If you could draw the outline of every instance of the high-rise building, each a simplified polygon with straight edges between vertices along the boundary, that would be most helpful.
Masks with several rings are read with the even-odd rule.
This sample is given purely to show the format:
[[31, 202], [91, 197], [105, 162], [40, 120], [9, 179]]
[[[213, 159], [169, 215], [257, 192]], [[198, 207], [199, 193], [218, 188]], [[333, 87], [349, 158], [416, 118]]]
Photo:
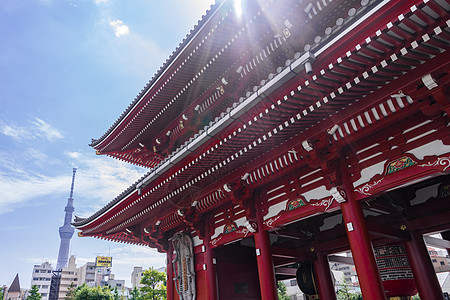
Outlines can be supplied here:
[[140, 282], [142, 278], [144, 271], [142, 267], [139, 267], [135, 266], [131, 274], [131, 281], [132, 289], [136, 288], [134, 287], [140, 288], [144, 286], [140, 283]]
[[39, 292], [42, 296], [42, 300], [48, 300], [49, 295], [50, 291], [50, 286], [52, 275], [53, 268], [49, 262], [45, 262], [40, 265], [34, 265], [31, 281], [31, 286], [35, 285], [39, 288]]
[[115, 275], [110, 273], [109, 278], [105, 283], [106, 285], [110, 287], [111, 290], [115, 290], [116, 289], [119, 291], [123, 292], [125, 289], [125, 280], [123, 280], [115, 279]]
[[76, 257], [72, 255], [69, 259], [68, 267], [63, 267], [58, 273], [60, 277], [57, 295], [58, 295], [57, 300], [64, 300], [68, 291], [69, 291], [71, 285], [75, 288], [80, 285], [85, 284], [91, 287], [98, 286], [109, 286], [113, 289], [117, 287], [118, 290], [124, 290], [125, 280], [115, 280], [114, 276], [111, 272], [111, 266], [99, 266], [94, 262], [86, 262], [82, 267], [77, 267], [76, 262]]
[[79, 270], [79, 283], [81, 284], [85, 283], [87, 285], [91, 287], [95, 286], [96, 272], [96, 266], [95, 262], [87, 262], [87, 263], [80, 267]]
[[75, 256], [72, 255], [69, 260], [67, 267], [63, 267], [61, 270], [60, 277], [60, 282], [58, 295], [58, 299], [60, 300], [64, 300], [66, 296], [66, 294], [71, 286], [76, 287], [79, 285], [79, 270], [76, 266], [75, 259], [76, 261]]

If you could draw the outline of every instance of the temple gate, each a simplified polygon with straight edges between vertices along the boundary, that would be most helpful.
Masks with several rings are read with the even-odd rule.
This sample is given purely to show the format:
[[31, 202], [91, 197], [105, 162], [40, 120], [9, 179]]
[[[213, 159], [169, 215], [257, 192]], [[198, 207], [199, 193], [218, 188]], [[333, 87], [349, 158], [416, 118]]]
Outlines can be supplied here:
[[428, 234], [441, 233], [445, 239], [450, 236], [450, 188], [449, 89], [450, 3], [445, 0], [376, 1], [364, 0], [253, 0], [248, 1], [217, 1], [108, 131], [90, 145], [99, 153], [149, 168], [149, 172], [100, 210], [87, 218], [76, 218], [75, 225], [81, 235], [153, 247], [168, 255], [168, 299], [277, 299], [277, 280], [296, 278], [317, 299], [337, 299], [328, 262], [338, 259], [334, 254], [350, 249], [364, 299], [406, 298], [418, 291], [422, 300], [444, 299], [423, 238], [450, 249], [450, 241], [430, 238]]

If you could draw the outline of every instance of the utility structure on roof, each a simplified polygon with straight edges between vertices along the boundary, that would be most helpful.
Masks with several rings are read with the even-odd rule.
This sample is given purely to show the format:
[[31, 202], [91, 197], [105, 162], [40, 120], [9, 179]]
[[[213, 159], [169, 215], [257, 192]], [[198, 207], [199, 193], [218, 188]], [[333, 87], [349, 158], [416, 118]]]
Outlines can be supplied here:
[[[251, 0], [247, 1], [217, 1], [124, 112], [103, 136], [90, 144], [98, 153], [149, 168], [149, 172], [100, 210], [85, 218], [76, 218], [74, 224], [80, 235], [153, 247], [167, 254], [167, 299], [277, 299], [276, 281], [296, 277], [303, 292], [325, 299], [336, 299], [328, 262], [340, 257], [332, 254], [350, 250], [364, 299], [380, 300], [389, 297], [409, 297], [418, 291], [422, 300], [444, 299], [422, 235], [441, 232], [446, 239], [450, 229], [450, 146], [449, 125], [450, 3], [446, 0], [320, 0]], [[450, 247], [450, 241], [427, 238], [427, 242]]]

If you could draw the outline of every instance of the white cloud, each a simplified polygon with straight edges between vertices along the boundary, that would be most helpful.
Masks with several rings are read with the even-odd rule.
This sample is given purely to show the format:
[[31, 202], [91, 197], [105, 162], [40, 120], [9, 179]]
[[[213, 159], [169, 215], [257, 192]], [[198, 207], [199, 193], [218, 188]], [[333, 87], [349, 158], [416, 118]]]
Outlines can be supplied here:
[[2, 124], [0, 128], [0, 132], [5, 135], [9, 136], [16, 140], [20, 140], [27, 139], [32, 137], [32, 135], [29, 131], [24, 128], [13, 125]]
[[112, 264], [112, 270], [115, 275], [115, 278], [126, 279], [126, 285], [130, 287], [130, 275], [132, 271], [132, 266], [140, 266], [144, 268], [142, 269], [147, 269], [151, 266], [155, 268], [165, 267], [166, 265], [165, 260], [167, 255], [157, 252], [157, 250], [141, 246], [133, 245], [123, 245], [115, 248], [111, 250], [111, 256], [113, 257]]
[[[76, 175], [74, 194], [76, 214], [82, 216], [89, 216], [113, 199], [141, 177], [145, 171], [134, 166], [111, 158], [78, 152], [66, 152], [66, 156], [70, 159], [73, 166], [78, 168]], [[70, 187], [72, 172], [66, 169], [64, 174], [48, 175], [34, 173], [27, 170], [27, 166], [21, 166], [4, 159], [0, 159], [0, 215], [11, 212], [24, 205], [42, 205], [36, 199], [42, 198], [48, 201], [57, 197], [67, 196]], [[33, 154], [36, 158], [45, 160], [45, 154], [37, 152]]]
[[129, 27], [122, 22], [124, 21], [116, 19], [118, 20], [110, 21], [109, 24], [113, 29], [115, 33], [116, 37], [120, 37], [126, 35], [130, 33]]
[[127, 163], [108, 157], [95, 155], [93, 152], [88, 154], [77, 152], [68, 152], [64, 153], [71, 159], [71, 164], [77, 168], [74, 197], [77, 203], [75, 214], [81, 217], [86, 217], [92, 214], [101, 208], [106, 204], [112, 200], [145, 174], [146, 170], [139, 168]]
[[23, 126], [19, 126], [15, 124], [7, 124], [3, 121], [0, 122], [0, 133], [13, 138], [15, 141], [20, 141], [39, 138], [43, 138], [51, 142], [63, 138], [63, 135], [60, 131], [41, 119], [36, 117], [34, 120], [30, 121], [29, 125]]
[[39, 118], [35, 118], [35, 121], [31, 123], [36, 126], [36, 129], [38, 133], [49, 141], [52, 142], [57, 139], [62, 139], [63, 137], [62, 133], [58, 130]]
[[65, 155], [73, 159], [76, 159], [80, 157], [81, 155], [81, 153], [77, 152], [66, 152]]
[[95, 2], [98, 6], [100, 4], [109, 2], [109, 0], [95, 0]]
[[65, 176], [47, 177], [49, 176], [30, 175], [22, 172], [23, 176], [16, 177], [9, 173], [1, 172], [0, 175], [0, 215], [10, 212], [32, 199], [44, 196], [50, 196], [57, 195], [67, 190], [67, 177]]

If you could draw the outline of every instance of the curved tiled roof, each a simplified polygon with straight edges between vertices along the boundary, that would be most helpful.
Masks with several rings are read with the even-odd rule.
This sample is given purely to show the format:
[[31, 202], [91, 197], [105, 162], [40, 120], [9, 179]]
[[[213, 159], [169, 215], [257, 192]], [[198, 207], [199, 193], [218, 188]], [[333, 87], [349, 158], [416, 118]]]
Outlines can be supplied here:
[[[140, 184], [160, 167], [166, 165], [170, 160], [184, 149], [188, 148], [191, 143], [194, 143], [197, 138], [207, 131], [214, 125], [222, 120], [232, 109], [237, 107], [250, 97], [255, 93], [247, 93], [247, 96], [241, 97], [220, 115], [213, 120], [196, 134], [180, 146], [171, 154], [154, 168], [148, 172], [124, 191], [107, 204], [101, 209], [89, 217], [84, 219], [78, 218], [74, 224], [76, 226], [83, 226], [94, 220], [113, 207], [118, 204], [129, 195], [136, 191]], [[289, 68], [296, 63], [305, 52], [315, 49], [326, 44], [337, 33], [347, 26], [350, 21], [361, 13], [367, 7], [368, 2], [358, 8], [359, 9], [352, 8], [349, 12], [346, 18], [340, 18], [337, 20], [335, 25], [326, 29], [323, 35], [317, 36], [306, 45], [304, 51], [295, 53], [294, 57], [291, 57], [276, 69], [278, 74]], [[274, 74], [270, 74], [267, 78], [261, 80], [258, 85], [255, 86], [250, 90], [257, 91], [266, 85], [269, 86], [271, 81], [276, 77]], [[125, 115], [138, 100], [138, 96], [124, 114]], [[116, 121], [116, 123], [120, 122], [120, 119]], [[140, 95], [143, 93], [144, 89]], [[115, 124], [110, 130], [115, 126]]]
[[[402, 20], [410, 21], [418, 23], [418, 30], [422, 30], [422, 26], [420, 20], [416, 20], [413, 11], [399, 19], [387, 24], [380, 24], [380, 30], [362, 34], [365, 36], [358, 36], [358, 45], [354, 45], [346, 52], [340, 52], [332, 60], [328, 58], [327, 63], [321, 62], [322, 66], [316, 70], [310, 80], [285, 90], [285, 96], [281, 95], [277, 95], [276, 99], [281, 99], [273, 102], [272, 107], [266, 109], [268, 116], [272, 110], [275, 115], [282, 114], [287, 121], [275, 127], [272, 134], [268, 129], [272, 128], [273, 124], [262, 117], [256, 120], [257, 114], [255, 114], [254, 123], [252, 118], [246, 120], [250, 120], [256, 125], [247, 130], [243, 129], [241, 134], [245, 136], [239, 143], [239, 147], [236, 146], [234, 150], [244, 148], [245, 152], [249, 149], [253, 149], [253, 155], [259, 155], [262, 146], [258, 146], [265, 142], [265, 138], [255, 140], [251, 131], [256, 127], [259, 136], [268, 132], [269, 137], [276, 136], [275, 139], [266, 139], [270, 142], [265, 143], [263, 149], [270, 149], [274, 142], [284, 142], [285, 138], [293, 135], [292, 130], [297, 133], [306, 128], [311, 127], [317, 123], [315, 120], [322, 120], [342, 109], [347, 106], [356, 102], [358, 100], [350, 100], [365, 96], [361, 91], [362, 88], [369, 94], [376, 90], [378, 83], [380, 86], [385, 84], [382, 74], [386, 71], [388, 73], [392, 71], [389, 70], [391, 62], [397, 68], [401, 66], [404, 71], [400, 71], [400, 74], [409, 70], [410, 66], [408, 63], [402, 64], [396, 60], [400, 57], [407, 56], [409, 50], [417, 51], [421, 46], [421, 42], [425, 43], [431, 38], [427, 34], [423, 36], [423, 40], [417, 41], [415, 39], [411, 46], [407, 46], [403, 43], [395, 43], [391, 44], [388, 40], [395, 40], [396, 36], [392, 35], [391, 28], [396, 29], [403, 30], [405, 36], [404, 41], [409, 41], [410, 33], [406, 30], [402, 29]], [[127, 209], [142, 200], [139, 204], [133, 207], [141, 209], [136, 218], [142, 217], [141, 212], [146, 214], [152, 210], [152, 207], [160, 206], [161, 203], [166, 202], [165, 198], [176, 198], [178, 191], [183, 191], [186, 186], [190, 187], [192, 182], [200, 177], [200, 173], [193, 169], [201, 169], [201, 175], [207, 172], [205, 170], [214, 172], [214, 167], [217, 168], [219, 162], [224, 165], [226, 164], [229, 171], [235, 171], [229, 166], [233, 163], [225, 162], [225, 154], [219, 157], [216, 152], [225, 151], [220, 148], [204, 160], [199, 155], [198, 159], [199, 163], [195, 159], [195, 166], [188, 168], [192, 165], [186, 166], [186, 171], [181, 172], [177, 180], [181, 177], [180, 181], [176, 186], [172, 185], [170, 190], [161, 192], [158, 186], [150, 186], [156, 192], [149, 197], [150, 192], [146, 191], [141, 197], [136, 197], [129, 203], [127, 199], [133, 193], [144, 183], [149, 183], [149, 179], [154, 179], [165, 172], [170, 168], [169, 163], [176, 163], [180, 160], [173, 162], [172, 159], [179, 159], [179, 154], [185, 154], [187, 149], [196, 149], [202, 143], [206, 133], [213, 135], [218, 132], [216, 129], [218, 124], [222, 123], [234, 113], [233, 109], [242, 106], [250, 100], [256, 98], [262, 89], [267, 93], [267, 87], [275, 84], [286, 70], [291, 71], [298, 64], [298, 60], [302, 55], [303, 52], [299, 52], [294, 55], [278, 68], [280, 74], [276, 75], [270, 74], [267, 79], [261, 81], [259, 85], [254, 87], [254, 93], [249, 92], [245, 97], [242, 97], [229, 108], [225, 109], [223, 113], [210, 123], [202, 130], [179, 147], [167, 158], [158, 165], [156, 171], [150, 171], [135, 183], [100, 210], [93, 215], [86, 219], [80, 220], [74, 224], [77, 226], [83, 226], [103, 215], [109, 210], [120, 203], [129, 204], [127, 207], [120, 209], [125, 213], [119, 218], [114, 219], [115, 216], [105, 215], [114, 220], [105, 226], [101, 225], [110, 221], [106, 220], [99, 226], [108, 231], [113, 233], [117, 230], [123, 229], [123, 227], [135, 224], [135, 216], [133, 211]], [[346, 30], [346, 25], [351, 25], [351, 20], [360, 13], [362, 9], [356, 9], [354, 10], [349, 10], [347, 17], [336, 21], [336, 25], [325, 29], [325, 34], [312, 39], [304, 50], [309, 50], [314, 51], [317, 56], [333, 42], [336, 34], [340, 34]], [[367, 122], [371, 123], [370, 118], [365, 113], [354, 117], [357, 119], [350, 119], [340, 125], [343, 132], [337, 131], [343, 139], [345, 133], [350, 134], [352, 125], [355, 132], [362, 129], [358, 127], [359, 121], [362, 127], [367, 126]], [[441, 35], [448, 35], [449, 29], [448, 30], [449, 22], [445, 26], [441, 24], [434, 29], [428, 29], [430, 34]], [[309, 107], [301, 101], [303, 96], [308, 100], [308, 92], [312, 92], [313, 95], [320, 94], [325, 98], [318, 97]], [[356, 64], [357, 60], [363, 60], [376, 62], [370, 70], [365, 68], [370, 68], [371, 64], [364, 65]], [[288, 119], [292, 112], [292, 105], [298, 108], [298, 116], [292, 115], [292, 119]], [[373, 45], [379, 47], [386, 48], [384, 56], [380, 55]], [[173, 175], [158, 184], [166, 188], [169, 183], [165, 186], [165, 183], [172, 180]], [[247, 163], [245, 155], [239, 155], [239, 163]], [[203, 179], [203, 175], [201, 184], [204, 186], [211, 183], [211, 179]], [[289, 129], [283, 131], [283, 133], [277, 135], [275, 131], [280, 126], [279, 132], [289, 126]], [[417, 65], [421, 64], [413, 57], [408, 59], [409, 62], [414, 61]], [[368, 115], [376, 109], [376, 107], [366, 111]], [[438, 39], [433, 41], [439, 45], [443, 42]], [[435, 50], [437, 54], [441, 51], [438, 46]], [[257, 126], [262, 123], [265, 123], [262, 129]], [[227, 147], [227, 142], [223, 141], [223, 148]], [[340, 85], [335, 86], [336, 82], [336, 76]], [[235, 113], [237, 120], [241, 115]], [[363, 10], [365, 1], [361, 1]], [[373, 55], [373, 58], [367, 56], [367, 53]], [[426, 58], [435, 55], [426, 54]], [[285, 132], [291, 130], [291, 133], [285, 135]], [[424, 50], [430, 51], [427, 45]], [[338, 137], [333, 138], [338, 142]], [[188, 176], [182, 172], [189, 173]], [[420, 37], [425, 31], [420, 33]], [[234, 167], [236, 168], [236, 159]], [[369, 37], [364, 34], [371, 35]], [[97, 234], [94, 230], [93, 234]], [[194, 166], [194, 159], [192, 163]]]
[[216, 0], [216, 2], [212, 5], [210, 7], [194, 27], [186, 36], [178, 46], [166, 60], [165, 62], [154, 75], [149, 81], [146, 85], [139, 93], [130, 104], [123, 112], [119, 117], [101, 137], [97, 139], [91, 139], [89, 146], [94, 147], [100, 143], [104, 139], [120, 124], [125, 117], [136, 105], [142, 98], [155, 82], [156, 83], [160, 77], [177, 56], [189, 43], [202, 26], [220, 5], [224, 0]]

